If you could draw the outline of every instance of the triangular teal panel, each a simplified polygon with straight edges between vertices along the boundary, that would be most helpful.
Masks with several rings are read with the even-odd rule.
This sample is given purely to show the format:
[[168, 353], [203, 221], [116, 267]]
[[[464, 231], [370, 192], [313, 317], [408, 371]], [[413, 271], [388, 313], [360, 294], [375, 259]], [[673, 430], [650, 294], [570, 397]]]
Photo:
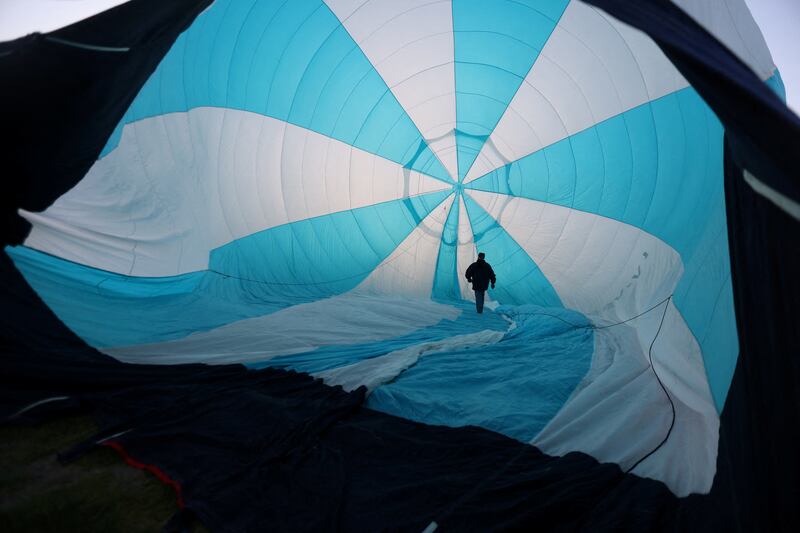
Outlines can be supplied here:
[[456, 137], [458, 154], [459, 181], [463, 180], [489, 134], [495, 127], [550, 36], [569, 0], [501, 0], [490, 2], [483, 0], [453, 0], [453, 16], [454, 38], [457, 127]]
[[459, 191], [455, 196], [452, 206], [445, 223], [442, 233], [432, 291], [432, 298], [441, 299], [461, 299], [460, 287], [458, 282], [457, 261], [458, 231], [460, 212], [459, 199], [461, 195]]

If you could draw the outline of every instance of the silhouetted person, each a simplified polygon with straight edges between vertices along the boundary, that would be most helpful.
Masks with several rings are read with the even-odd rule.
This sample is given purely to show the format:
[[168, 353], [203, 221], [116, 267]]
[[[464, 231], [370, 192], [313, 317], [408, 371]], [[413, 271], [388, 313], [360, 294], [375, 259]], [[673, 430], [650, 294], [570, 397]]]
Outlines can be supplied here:
[[495, 288], [496, 279], [495, 274], [491, 266], [485, 260], [485, 253], [478, 253], [478, 260], [469, 266], [466, 271], [465, 275], [468, 282], [472, 283], [472, 287], [475, 293], [476, 301], [476, 308], [478, 313], [482, 313], [484, 302], [484, 296], [490, 282], [493, 289]]

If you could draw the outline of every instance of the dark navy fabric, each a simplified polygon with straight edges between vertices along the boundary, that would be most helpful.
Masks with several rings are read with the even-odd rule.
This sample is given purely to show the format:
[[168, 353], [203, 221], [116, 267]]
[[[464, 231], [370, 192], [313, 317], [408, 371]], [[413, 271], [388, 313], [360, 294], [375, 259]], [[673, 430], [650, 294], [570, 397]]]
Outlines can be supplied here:
[[[105, 143], [139, 90], [178, 36], [212, 0], [138, 0], [126, 3], [87, 19], [45, 35], [36, 33], [12, 41], [0, 43], [0, 113], [4, 133], [0, 149], [0, 159], [3, 163], [3, 193], [0, 197], [0, 244], [17, 244], [23, 241], [30, 229], [29, 224], [16, 213], [19, 207], [33, 212], [42, 211], [81, 180], [98, 157]], [[100, 51], [64, 44], [63, 40], [99, 47], [123, 49], [119, 51]]]
[[624, 0], [586, 0], [650, 35], [718, 116], [726, 129], [725, 156], [725, 190], [732, 277], [740, 351], [734, 376], [721, 417], [717, 475], [707, 504], [730, 516], [732, 523], [738, 531], [794, 531], [800, 521], [800, 462], [796, 451], [800, 448], [800, 340], [797, 306], [800, 296], [800, 222], [744, 182], [745, 169], [773, 190], [798, 204], [800, 197], [800, 119], [740, 60], [669, 0], [628, 1]]

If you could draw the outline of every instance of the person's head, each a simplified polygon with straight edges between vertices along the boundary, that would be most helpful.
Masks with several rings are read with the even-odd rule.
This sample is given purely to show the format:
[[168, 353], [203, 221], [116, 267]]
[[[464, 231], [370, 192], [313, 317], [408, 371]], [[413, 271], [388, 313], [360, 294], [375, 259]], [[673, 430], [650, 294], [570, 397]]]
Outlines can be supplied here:
[[478, 258], [481, 259], [485, 259], [485, 253], [481, 252], [478, 254]]

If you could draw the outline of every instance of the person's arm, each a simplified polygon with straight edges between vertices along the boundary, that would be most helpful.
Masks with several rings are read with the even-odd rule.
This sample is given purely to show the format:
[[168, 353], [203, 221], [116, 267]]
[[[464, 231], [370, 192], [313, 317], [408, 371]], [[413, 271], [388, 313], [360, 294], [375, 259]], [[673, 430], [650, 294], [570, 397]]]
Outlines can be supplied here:
[[472, 283], [472, 275], [474, 264], [471, 264], [467, 269], [465, 273], [465, 276], [468, 282]]
[[490, 279], [492, 288], [495, 288], [496, 278], [495, 274], [490, 265], [489, 267]]

